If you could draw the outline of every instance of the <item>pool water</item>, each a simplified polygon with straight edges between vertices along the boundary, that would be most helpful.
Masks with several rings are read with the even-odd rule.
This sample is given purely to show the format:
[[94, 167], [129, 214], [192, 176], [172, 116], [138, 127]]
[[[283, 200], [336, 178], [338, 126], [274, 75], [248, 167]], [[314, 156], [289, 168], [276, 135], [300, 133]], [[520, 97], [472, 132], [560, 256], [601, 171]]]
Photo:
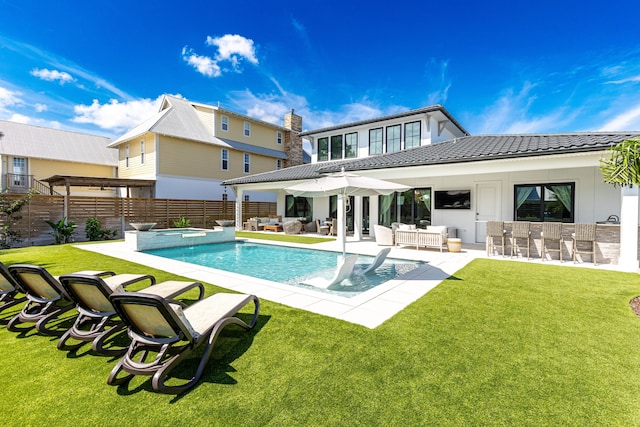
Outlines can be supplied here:
[[[356, 274], [330, 290], [316, 288], [301, 282], [313, 277], [331, 278], [335, 272], [340, 253], [325, 251], [280, 246], [240, 241], [149, 250], [145, 253], [262, 279], [347, 297], [352, 297], [416, 268], [424, 263], [389, 258], [372, 274], [361, 276]], [[369, 265], [374, 257], [359, 255], [357, 264]]]

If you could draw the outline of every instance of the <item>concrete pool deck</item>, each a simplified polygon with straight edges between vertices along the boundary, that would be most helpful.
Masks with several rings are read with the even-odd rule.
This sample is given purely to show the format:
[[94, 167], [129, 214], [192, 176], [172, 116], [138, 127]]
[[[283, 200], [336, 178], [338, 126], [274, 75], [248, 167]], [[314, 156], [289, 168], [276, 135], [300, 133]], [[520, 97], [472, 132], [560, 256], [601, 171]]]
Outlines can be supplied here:
[[[123, 242], [111, 242], [77, 246], [78, 248], [137, 263], [199, 281], [210, 283], [223, 288], [242, 293], [253, 294], [263, 299], [346, 321], [373, 329], [421, 297], [474, 259], [487, 257], [484, 245], [463, 245], [462, 251], [458, 253], [440, 252], [436, 250], [405, 247], [393, 247], [388, 257], [411, 260], [422, 261], [426, 264], [393, 280], [384, 283], [355, 297], [345, 298], [211, 268], [169, 259], [134, 251]], [[325, 242], [314, 244], [298, 244], [254, 239], [238, 239], [261, 243], [338, 252], [342, 250], [336, 241]], [[354, 241], [347, 239], [346, 248], [348, 253], [375, 256], [384, 246], [378, 246], [373, 240]], [[592, 267], [593, 264], [575, 264], [568, 262], [548, 261], [544, 264]], [[616, 266], [599, 266], [595, 267], [616, 270]], [[533, 260], [528, 261], [524, 257], [524, 262], [537, 262]], [[496, 256], [495, 259], [509, 259]], [[514, 260], [523, 261], [519, 258]]]

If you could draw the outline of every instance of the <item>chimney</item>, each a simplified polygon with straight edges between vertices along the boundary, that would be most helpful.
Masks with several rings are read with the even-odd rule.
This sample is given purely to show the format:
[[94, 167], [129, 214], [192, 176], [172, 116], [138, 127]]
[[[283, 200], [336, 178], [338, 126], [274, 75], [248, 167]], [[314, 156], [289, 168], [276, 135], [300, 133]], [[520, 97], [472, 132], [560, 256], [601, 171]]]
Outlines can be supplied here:
[[284, 162], [284, 167], [289, 167], [303, 164], [303, 155], [302, 138], [298, 135], [302, 130], [302, 117], [294, 114], [294, 109], [292, 108], [289, 113], [284, 116], [284, 127], [289, 130], [285, 133], [284, 140], [284, 148], [285, 154], [289, 157]]

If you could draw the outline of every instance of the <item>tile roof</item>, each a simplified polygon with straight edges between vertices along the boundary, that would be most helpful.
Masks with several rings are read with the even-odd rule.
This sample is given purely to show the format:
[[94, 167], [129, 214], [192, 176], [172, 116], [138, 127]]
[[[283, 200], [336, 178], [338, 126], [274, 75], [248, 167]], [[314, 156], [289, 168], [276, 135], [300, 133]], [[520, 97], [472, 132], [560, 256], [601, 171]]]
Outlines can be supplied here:
[[631, 133], [587, 133], [553, 134], [493, 135], [469, 136], [423, 146], [399, 152], [361, 158], [304, 165], [263, 174], [249, 176], [226, 181], [224, 185], [231, 185], [315, 178], [326, 173], [337, 172], [343, 167], [348, 171], [435, 165], [505, 159], [521, 158], [562, 154], [602, 151], [624, 140], [640, 136], [640, 132]]
[[66, 161], [109, 166], [118, 166], [118, 151], [108, 148], [111, 139], [106, 137], [43, 127], [8, 121], [0, 121], [0, 130], [4, 135], [0, 142], [0, 155], [7, 155], [32, 158]]

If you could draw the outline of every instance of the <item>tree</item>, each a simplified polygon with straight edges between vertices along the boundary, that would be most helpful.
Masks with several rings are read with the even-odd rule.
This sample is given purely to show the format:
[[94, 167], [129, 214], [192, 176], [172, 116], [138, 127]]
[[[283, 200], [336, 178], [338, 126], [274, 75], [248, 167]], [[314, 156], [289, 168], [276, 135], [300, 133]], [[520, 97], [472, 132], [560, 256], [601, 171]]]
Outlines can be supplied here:
[[6, 194], [8, 190], [4, 189], [0, 191], [0, 213], [2, 217], [0, 219], [0, 248], [5, 249], [9, 248], [15, 243], [19, 243], [22, 241], [20, 231], [18, 230], [13, 230], [13, 226], [22, 218], [19, 213], [23, 206], [27, 204], [34, 195], [39, 193], [34, 189], [30, 189], [28, 193], [23, 197], [13, 201], [7, 200]]
[[635, 185], [640, 186], [640, 138], [633, 138], [621, 142], [612, 147], [608, 151], [609, 155], [600, 159], [600, 169], [602, 173], [604, 182], [619, 187]]
[[608, 155], [601, 158], [600, 163], [600, 169], [602, 173], [604, 182], [621, 188], [620, 223], [620, 256], [618, 264], [629, 271], [638, 271], [638, 234], [640, 169], [640, 138], [636, 137], [621, 142], [610, 148]]

